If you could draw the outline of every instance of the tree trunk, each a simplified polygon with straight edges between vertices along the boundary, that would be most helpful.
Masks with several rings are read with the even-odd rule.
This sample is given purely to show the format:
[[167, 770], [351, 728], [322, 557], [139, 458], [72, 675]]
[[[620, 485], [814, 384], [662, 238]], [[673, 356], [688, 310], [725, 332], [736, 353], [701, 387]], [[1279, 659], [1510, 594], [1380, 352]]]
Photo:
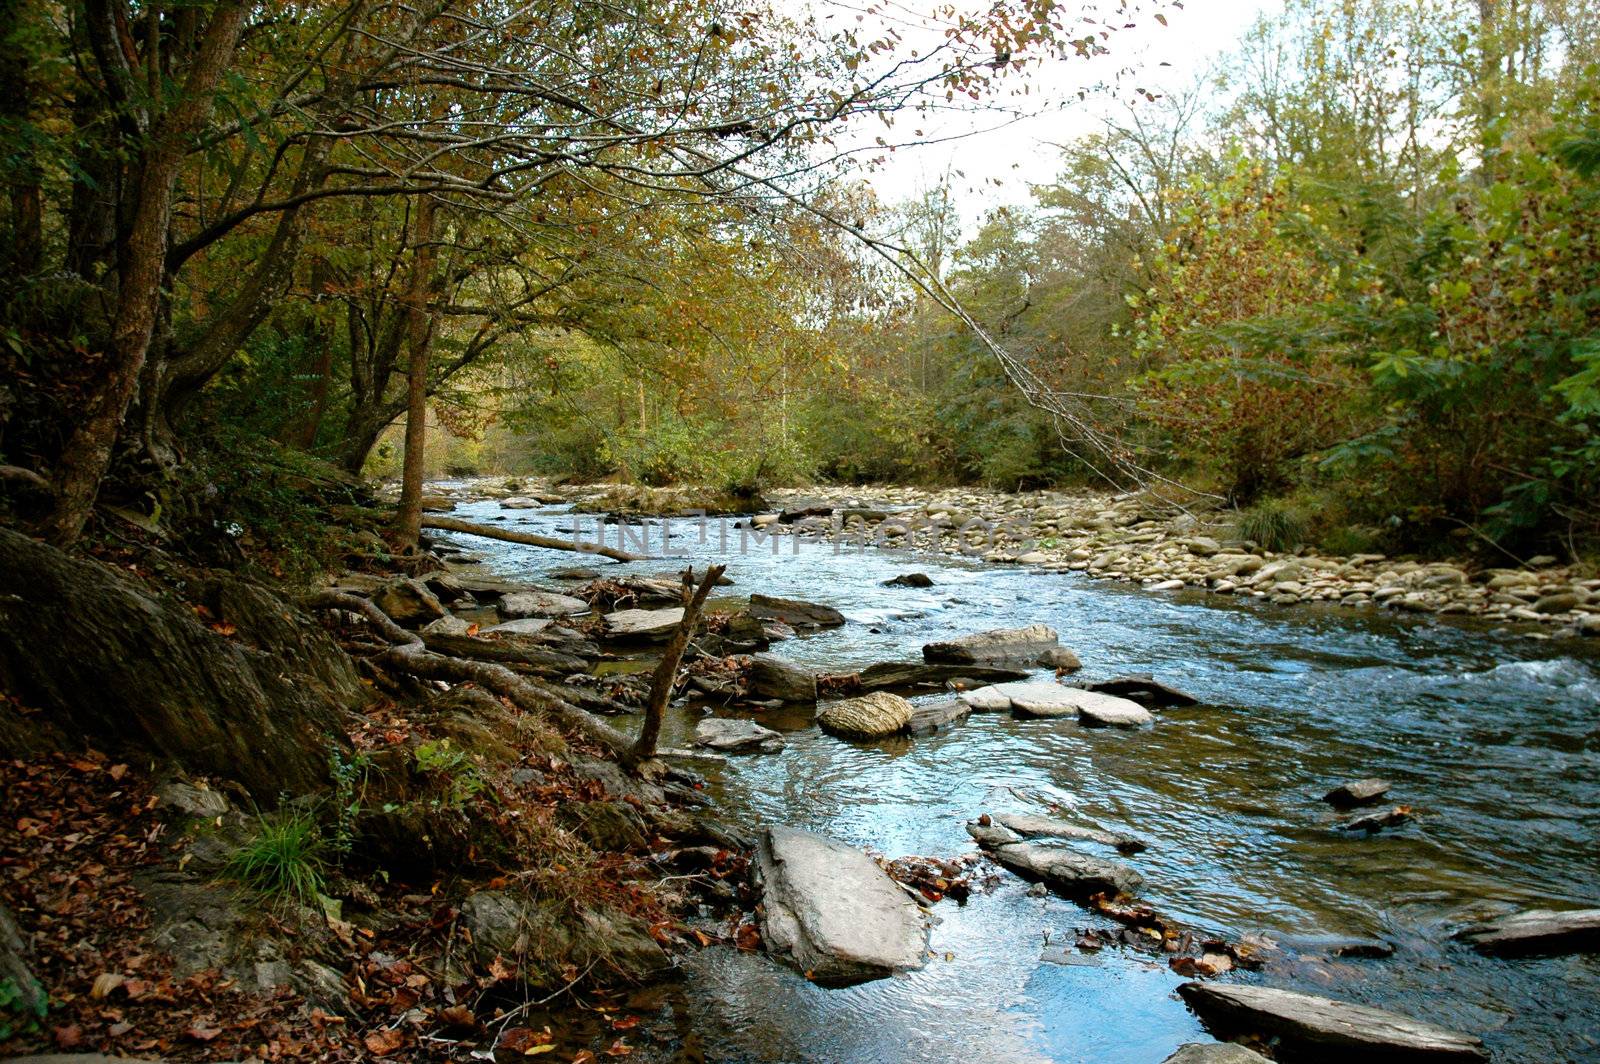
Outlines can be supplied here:
[[510, 542], [545, 548], [598, 555], [622, 562], [647, 560], [647, 557], [599, 544], [584, 543], [467, 522], [452, 518], [438, 517], [425, 517], [420, 519], [420, 527], [452, 531]]
[[654, 757], [666, 706], [669, 701], [676, 680], [677, 670], [707, 597], [726, 569], [723, 565], [708, 566], [704, 577], [685, 606], [683, 616], [668, 643], [661, 660], [652, 674], [650, 690], [641, 730], [627, 758], [628, 764], [636, 764]]
[[427, 401], [427, 378], [433, 321], [428, 304], [433, 282], [435, 248], [433, 244], [434, 199], [425, 195], [419, 200], [415, 233], [415, 254], [411, 279], [408, 321], [410, 355], [404, 461], [398, 518], [397, 541], [401, 551], [416, 550], [419, 541], [421, 525], [421, 501], [425, 461]]
[[56, 470], [56, 506], [46, 526], [49, 539], [62, 546], [76, 542], [88, 519], [147, 356], [156, 321], [167, 250], [174, 188], [190, 135], [202, 125], [213, 109], [214, 91], [230, 63], [244, 25], [248, 6], [236, 1], [218, 4], [176, 106], [155, 124], [137, 171], [133, 219], [119, 258], [117, 302], [104, 377], [86, 403], [81, 422], [64, 449]]

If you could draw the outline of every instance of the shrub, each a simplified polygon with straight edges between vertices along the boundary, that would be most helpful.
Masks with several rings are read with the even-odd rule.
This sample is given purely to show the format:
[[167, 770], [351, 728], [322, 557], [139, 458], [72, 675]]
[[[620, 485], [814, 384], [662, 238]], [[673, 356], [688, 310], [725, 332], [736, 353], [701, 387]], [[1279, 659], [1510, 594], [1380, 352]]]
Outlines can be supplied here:
[[1264, 501], [1238, 514], [1235, 526], [1238, 537], [1255, 542], [1261, 549], [1271, 551], [1287, 551], [1303, 542], [1307, 537], [1307, 526], [1305, 520], [1291, 508], [1279, 501]]

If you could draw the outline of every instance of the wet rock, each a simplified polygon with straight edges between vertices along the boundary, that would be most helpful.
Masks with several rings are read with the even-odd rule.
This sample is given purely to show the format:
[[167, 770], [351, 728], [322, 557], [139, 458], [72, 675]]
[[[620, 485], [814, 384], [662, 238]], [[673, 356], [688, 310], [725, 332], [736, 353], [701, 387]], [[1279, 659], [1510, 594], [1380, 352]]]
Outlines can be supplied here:
[[1408, 807], [1396, 806], [1391, 809], [1367, 814], [1356, 818], [1341, 825], [1341, 830], [1354, 832], [1361, 831], [1370, 835], [1386, 828], [1398, 826], [1412, 820], [1412, 815]]
[[982, 849], [992, 849], [1005, 845], [1022, 842], [1022, 836], [995, 822], [986, 815], [965, 825], [965, 830]]
[[555, 569], [548, 574], [551, 579], [566, 581], [585, 582], [602, 578], [602, 572], [593, 569], [577, 567]]
[[666, 638], [682, 620], [685, 611], [681, 606], [658, 609], [630, 609], [613, 612], [604, 617], [607, 634], [617, 638]]
[[817, 698], [817, 676], [813, 671], [771, 655], [757, 654], [752, 656], [748, 676], [750, 693], [761, 698], [773, 698], [788, 702], [814, 703]]
[[989, 685], [961, 693], [959, 697], [977, 712], [1010, 712], [1019, 698], [1027, 705], [1040, 709], [1055, 705], [1061, 706], [1063, 715], [1069, 715], [1076, 712], [1076, 708], [1065, 693], [1067, 689], [1058, 684], [1047, 681], [1030, 682], [1011, 682]]
[[[927, 644], [923, 648], [924, 660], [929, 663], [1004, 665], [1009, 664], [1031, 665], [1039, 662], [1046, 655], [1065, 650], [1061, 647], [1055, 630], [1041, 623], [1013, 629], [1000, 629], [959, 637], [952, 640]], [[1052, 664], [1067, 669], [1082, 667], [1075, 656], [1066, 650], [1066, 657], [1056, 654]]]
[[505, 635], [509, 634], [520, 635], [535, 635], [549, 631], [554, 625], [553, 619], [542, 617], [525, 617], [495, 625], [485, 630], [483, 634], [488, 635]]
[[401, 577], [387, 583], [372, 594], [372, 602], [398, 624], [407, 627], [416, 627], [446, 616], [446, 610], [436, 595], [421, 582], [411, 578]]
[[824, 986], [849, 986], [922, 966], [927, 933], [917, 905], [872, 859], [860, 851], [820, 835], [792, 828], [775, 827], [764, 830], [757, 845], [754, 873], [763, 891], [762, 930], [770, 954]]
[[1530, 910], [1501, 917], [1463, 930], [1456, 935], [1482, 952], [1505, 955], [1592, 952], [1600, 948], [1600, 908], [1576, 910]]
[[1559, 592], [1540, 597], [1533, 605], [1533, 611], [1542, 614], [1550, 614], [1561, 613], [1572, 609], [1580, 604], [1580, 598], [1575, 594], [1568, 592]]
[[1384, 1010], [1291, 991], [1267, 987], [1191, 982], [1179, 986], [1179, 994], [1203, 1019], [1225, 1031], [1266, 1032], [1313, 1051], [1365, 1052], [1380, 1055], [1384, 1061], [1480, 1061], [1489, 1059], [1478, 1038]]
[[969, 705], [957, 698], [949, 698], [936, 701], [914, 705], [912, 717], [907, 730], [914, 735], [927, 735], [949, 727], [966, 719], [972, 711]]
[[991, 851], [996, 860], [1007, 868], [1026, 878], [1040, 881], [1059, 894], [1074, 898], [1086, 898], [1100, 893], [1131, 894], [1142, 884], [1142, 876], [1124, 865], [1063, 848], [1039, 843], [1019, 842], [997, 846]]
[[1019, 836], [1028, 838], [1043, 837], [1089, 841], [1112, 847], [1123, 853], [1132, 854], [1144, 851], [1148, 847], [1145, 843], [1131, 836], [1084, 827], [1053, 818], [1027, 814], [1000, 813], [992, 815], [991, 820]]
[[1198, 704], [1198, 699], [1188, 693], [1159, 681], [1147, 674], [1129, 674], [1085, 685], [1087, 690], [1112, 695], [1130, 700], [1149, 708], [1184, 707]]
[[784, 744], [784, 738], [777, 732], [747, 720], [719, 718], [707, 718], [698, 722], [695, 730], [694, 741], [696, 745], [723, 752], [745, 752], [749, 751], [772, 752], [782, 748]]
[[837, 609], [824, 605], [757, 594], [750, 596], [749, 613], [759, 620], [775, 620], [796, 628], [833, 627], [843, 625], [846, 619]]
[[934, 586], [932, 579], [922, 572], [912, 572], [897, 576], [882, 582], [882, 586], [896, 587], [925, 588]]
[[577, 597], [542, 591], [520, 591], [504, 595], [498, 606], [501, 615], [509, 619], [532, 618], [550, 618], [580, 615], [589, 612], [591, 606], [585, 601]]
[[1021, 670], [985, 666], [887, 662], [871, 665], [856, 675], [864, 690], [930, 688], [944, 689], [951, 681], [964, 680], [987, 684], [1019, 680], [1028, 674]]
[[1053, 718], [1075, 716], [1083, 723], [1092, 726], [1136, 727], [1154, 721], [1153, 715], [1137, 703], [1110, 695], [1048, 682], [999, 684], [960, 694], [962, 699], [979, 711], [1010, 711], [1017, 716], [1033, 718]]
[[785, 509], [778, 516], [778, 522], [787, 525], [816, 518], [823, 518], [831, 516], [833, 512], [833, 507], [826, 505], [816, 505], [792, 509]]
[[912, 706], [906, 699], [888, 692], [879, 691], [829, 704], [818, 713], [817, 722], [823, 730], [836, 737], [848, 739], [874, 739], [902, 733], [909, 727], [914, 714]]
[[1392, 785], [1389, 781], [1378, 778], [1367, 778], [1343, 784], [1326, 793], [1321, 800], [1340, 808], [1352, 808], [1376, 802], [1391, 790]]
[[1354, 959], [1383, 959], [1393, 956], [1396, 951], [1393, 944], [1379, 940], [1363, 940], [1365, 941], [1348, 942], [1335, 947], [1331, 952], [1335, 957]]
[[1232, 1043], [1191, 1043], [1179, 1047], [1177, 1051], [1164, 1060], [1161, 1064], [1272, 1064], [1269, 1059], [1243, 1046]]
[[1577, 630], [1580, 635], [1588, 637], [1600, 637], [1600, 614], [1588, 614], [1579, 619], [1577, 626]]

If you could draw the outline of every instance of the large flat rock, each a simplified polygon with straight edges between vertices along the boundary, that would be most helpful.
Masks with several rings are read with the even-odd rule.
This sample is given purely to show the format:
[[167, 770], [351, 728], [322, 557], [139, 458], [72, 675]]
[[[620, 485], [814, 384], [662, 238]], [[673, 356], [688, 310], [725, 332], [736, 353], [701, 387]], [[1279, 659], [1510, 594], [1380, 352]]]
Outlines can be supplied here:
[[1084, 898], [1100, 893], [1131, 894], [1142, 884], [1142, 877], [1132, 869], [1120, 864], [1060, 847], [1028, 842], [1017, 842], [994, 847], [991, 851], [997, 861], [1007, 868], [1026, 878], [1042, 881], [1053, 890], [1067, 897]]
[[698, 722], [694, 734], [694, 745], [717, 751], [727, 752], [774, 751], [784, 746], [784, 740], [780, 733], [748, 720], [724, 718], [707, 718]]
[[1044, 681], [995, 684], [959, 695], [976, 711], [1009, 712], [1021, 717], [1036, 718], [1076, 717], [1087, 725], [1133, 727], [1153, 722], [1154, 716], [1136, 703], [1114, 696]]
[[501, 598], [498, 608], [501, 615], [509, 619], [534, 618], [551, 618], [581, 615], [589, 612], [591, 606], [584, 600], [573, 596], [535, 590], [508, 593]]
[[760, 698], [775, 698], [788, 702], [815, 702], [817, 698], [817, 676], [814, 671], [772, 655], [755, 653], [751, 659], [748, 677], [750, 693]]
[[1188, 707], [1198, 704], [1198, 699], [1186, 692], [1156, 679], [1148, 674], [1128, 674], [1085, 685], [1088, 690], [1132, 700], [1148, 708]]
[[994, 630], [962, 636], [949, 640], [927, 644], [923, 648], [924, 660], [930, 664], [1036, 665], [1075, 669], [1082, 666], [1074, 654], [1060, 646], [1057, 631], [1043, 624], [1034, 624], [1019, 628]]
[[774, 827], [764, 830], [757, 845], [755, 875], [763, 890], [762, 932], [768, 951], [822, 986], [847, 986], [922, 967], [927, 933], [921, 912], [908, 895], [865, 853], [821, 835], [793, 828]]
[[685, 611], [681, 606], [658, 609], [628, 609], [614, 612], [605, 616], [606, 631], [610, 636], [621, 638], [666, 638], [682, 620]]
[[796, 628], [834, 627], [842, 625], [847, 621], [842, 613], [830, 606], [757, 594], [751, 594], [748, 610], [750, 614], [761, 620], [775, 620]]
[[965, 680], [972, 683], [987, 684], [1023, 680], [1028, 675], [1024, 670], [977, 665], [929, 664], [921, 662], [883, 662], [868, 666], [857, 674], [863, 691], [884, 690], [944, 689], [947, 683], [957, 680]]
[[1226, 1029], [1269, 1033], [1318, 1051], [1337, 1050], [1364, 1053], [1384, 1062], [1480, 1061], [1489, 1059], [1480, 1039], [1392, 1012], [1298, 992], [1257, 986], [1191, 982], [1180, 985], [1179, 994], [1204, 1019]]
[[1124, 853], [1138, 853], [1148, 848], [1145, 843], [1131, 836], [1084, 827], [1054, 818], [1028, 814], [996, 813], [990, 819], [1019, 836], [1031, 838], [1041, 837], [1088, 841], [1112, 847]]
[[1589, 952], [1600, 949], [1600, 908], [1577, 910], [1530, 910], [1502, 917], [1466, 929], [1456, 935], [1483, 952], [1499, 954]]
[[1173, 1054], [1164, 1060], [1161, 1064], [1272, 1064], [1269, 1059], [1241, 1045], [1224, 1043], [1191, 1043], [1180, 1046]]

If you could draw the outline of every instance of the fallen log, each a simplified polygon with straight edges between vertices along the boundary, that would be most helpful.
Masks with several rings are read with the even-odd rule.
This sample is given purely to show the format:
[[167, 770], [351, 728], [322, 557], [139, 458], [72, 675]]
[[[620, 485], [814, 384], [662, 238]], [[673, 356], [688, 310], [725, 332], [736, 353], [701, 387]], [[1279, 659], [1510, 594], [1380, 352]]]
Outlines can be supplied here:
[[648, 556], [635, 554], [598, 543], [588, 543], [493, 527], [452, 518], [424, 515], [422, 522], [422, 528], [455, 532], [536, 547], [603, 556], [621, 562], [648, 560]]
[[400, 627], [371, 601], [340, 592], [322, 591], [301, 600], [307, 608], [336, 609], [361, 615], [391, 646], [378, 660], [422, 678], [472, 682], [509, 699], [523, 709], [547, 714], [561, 724], [607, 747], [618, 759], [626, 762], [635, 744], [626, 735], [501, 664], [452, 657], [430, 651], [419, 635]]

